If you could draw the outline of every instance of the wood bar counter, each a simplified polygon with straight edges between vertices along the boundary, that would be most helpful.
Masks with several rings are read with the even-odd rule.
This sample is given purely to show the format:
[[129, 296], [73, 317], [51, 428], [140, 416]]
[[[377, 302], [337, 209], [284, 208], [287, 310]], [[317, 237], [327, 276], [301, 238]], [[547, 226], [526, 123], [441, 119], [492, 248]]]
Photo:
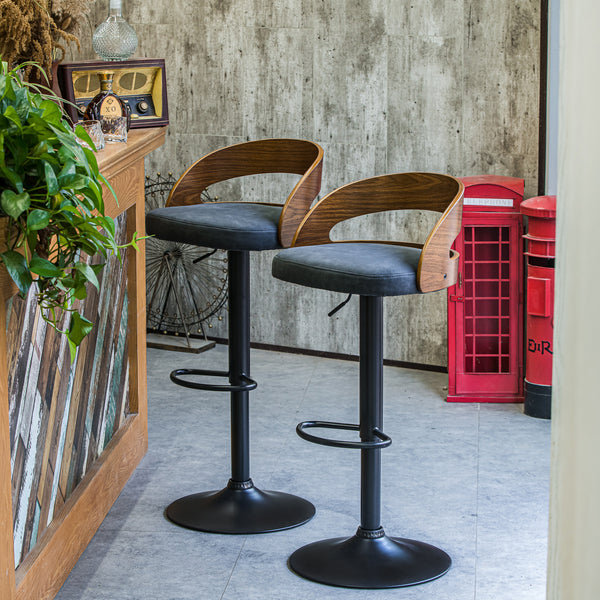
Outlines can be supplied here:
[[[42, 600], [54, 598], [78, 559], [147, 450], [147, 417], [144, 241], [137, 252], [129, 248], [121, 269], [113, 267], [93, 300], [85, 300], [100, 317], [105, 314], [105, 330], [93, 319], [97, 331], [84, 354], [86, 341], [82, 344], [80, 365], [64, 360], [64, 347], [53, 331], [42, 337], [39, 333], [45, 324], [23, 308], [26, 301], [13, 298], [16, 291], [4, 269], [0, 269], [0, 416], [0, 596], [4, 600]], [[115, 191], [118, 201], [105, 189], [106, 213], [119, 221], [128, 240], [135, 231], [144, 234], [144, 157], [164, 143], [165, 128], [131, 129], [127, 144], [109, 144], [96, 155], [100, 169]], [[19, 384], [34, 389], [37, 406], [26, 406], [31, 396], [21, 397], [21, 406], [14, 396]], [[15, 499], [22, 488], [30, 495], [16, 507]], [[122, 306], [106, 316], [117, 294]], [[121, 284], [119, 294], [107, 289], [114, 281]], [[57, 409], [53, 403], [61, 393], [67, 397]], [[26, 417], [36, 424], [22, 434]], [[93, 396], [100, 388], [104, 397], [97, 401]], [[99, 427], [101, 435], [96, 435], [92, 429], [104, 418]], [[109, 361], [103, 355], [108, 347], [110, 351]], [[85, 387], [85, 393], [78, 394], [78, 386]], [[91, 415], [89, 407], [100, 407]], [[35, 436], [44, 434], [36, 445]], [[119, 399], [108, 401], [116, 393]]]

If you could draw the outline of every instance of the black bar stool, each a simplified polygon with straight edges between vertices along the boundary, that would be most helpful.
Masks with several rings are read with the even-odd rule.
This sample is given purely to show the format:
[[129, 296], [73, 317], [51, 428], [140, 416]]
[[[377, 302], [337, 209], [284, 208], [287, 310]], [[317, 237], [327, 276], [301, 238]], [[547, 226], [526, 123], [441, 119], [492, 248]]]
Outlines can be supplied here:
[[[361, 512], [360, 525], [355, 535], [314, 542], [295, 551], [288, 560], [291, 569], [305, 578], [329, 585], [356, 588], [387, 588], [407, 586], [429, 581], [443, 575], [451, 566], [451, 559], [444, 551], [423, 542], [386, 536], [380, 520], [381, 474], [380, 450], [391, 444], [391, 438], [383, 432], [383, 297], [421, 293], [443, 289], [456, 283], [458, 254], [450, 248], [461, 227], [463, 187], [459, 181], [449, 176], [426, 173], [405, 173], [371, 178], [346, 185], [326, 196], [311, 209], [298, 230], [292, 247], [279, 253], [273, 261], [273, 275], [282, 280], [305, 286], [360, 296], [360, 354], [359, 425], [321, 421], [305, 421], [298, 425], [297, 432], [305, 440], [328, 446], [359, 449], [361, 453]], [[405, 209], [431, 210], [443, 213], [430, 233], [424, 245], [399, 242], [331, 242], [329, 233], [335, 224], [356, 216], [379, 212]], [[359, 441], [346, 441], [315, 435], [313, 429], [338, 429], [358, 432]]]
[[[168, 506], [166, 513], [170, 520], [185, 527], [215, 533], [246, 534], [270, 532], [295, 527], [311, 519], [315, 512], [314, 506], [306, 500], [283, 492], [263, 491], [255, 487], [250, 476], [249, 455], [249, 392], [258, 385], [250, 376], [250, 297], [249, 252], [288, 247], [297, 228], [320, 189], [323, 151], [320, 146], [308, 141], [288, 139], [273, 139], [241, 143], [221, 149], [202, 157], [184, 173], [172, 190], [166, 207], [152, 211], [146, 217], [147, 232], [163, 239], [228, 251], [229, 285], [229, 369], [225, 371], [194, 369], [177, 369], [171, 373], [171, 380], [178, 385], [197, 390], [230, 392], [231, 434], [231, 477], [226, 487], [219, 491], [202, 492], [181, 498]], [[283, 206], [244, 202], [220, 202], [202, 203], [201, 194], [210, 185], [233, 178], [264, 173], [294, 173], [302, 176]], [[227, 378], [228, 383], [223, 385], [197, 381], [204, 376]]]

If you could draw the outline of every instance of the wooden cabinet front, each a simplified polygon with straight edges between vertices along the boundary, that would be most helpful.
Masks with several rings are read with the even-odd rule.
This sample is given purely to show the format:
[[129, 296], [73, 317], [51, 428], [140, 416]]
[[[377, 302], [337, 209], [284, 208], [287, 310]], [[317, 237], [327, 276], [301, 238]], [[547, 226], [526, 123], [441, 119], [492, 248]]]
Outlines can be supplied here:
[[[111, 257], [102, 272], [100, 291], [91, 290], [83, 306], [84, 314], [95, 323], [94, 330], [82, 344], [72, 365], [66, 341], [46, 326], [37, 309], [34, 295], [20, 299], [4, 272], [1, 281], [0, 320], [7, 326], [0, 329], [0, 354], [7, 359], [0, 362], [0, 396], [4, 406], [0, 416], [0, 598], [48, 600], [54, 597], [147, 449], [144, 242], [139, 243], [140, 251], [126, 250], [122, 262]], [[116, 192], [118, 202], [105, 190], [106, 213], [115, 219], [118, 235], [124, 241], [144, 232], [144, 156], [164, 143], [164, 128], [130, 131], [128, 144], [110, 144], [97, 155], [100, 170]]]

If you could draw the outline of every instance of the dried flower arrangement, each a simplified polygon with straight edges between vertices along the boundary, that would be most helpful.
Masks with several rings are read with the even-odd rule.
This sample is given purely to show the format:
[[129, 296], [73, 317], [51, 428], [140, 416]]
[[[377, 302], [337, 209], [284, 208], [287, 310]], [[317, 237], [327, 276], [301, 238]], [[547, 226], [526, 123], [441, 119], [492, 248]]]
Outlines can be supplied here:
[[82, 27], [86, 20], [93, 0], [0, 0], [0, 55], [10, 66], [26, 61], [34, 61], [40, 64], [46, 72], [50, 73], [53, 59], [63, 59], [68, 45], [74, 44], [80, 49], [79, 37]]

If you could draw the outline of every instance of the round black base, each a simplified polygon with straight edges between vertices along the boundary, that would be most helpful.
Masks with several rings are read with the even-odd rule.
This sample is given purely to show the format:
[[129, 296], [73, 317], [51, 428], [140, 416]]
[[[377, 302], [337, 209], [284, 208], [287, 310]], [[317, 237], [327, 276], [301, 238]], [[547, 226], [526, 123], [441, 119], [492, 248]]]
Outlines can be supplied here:
[[314, 516], [315, 508], [310, 502], [296, 496], [280, 492], [262, 491], [254, 487], [251, 480], [240, 484], [230, 481], [227, 487], [220, 491], [203, 492], [187, 496], [175, 501], [166, 508], [166, 515], [172, 522], [187, 528], [213, 533], [234, 534], [249, 534], [264, 533], [288, 529], [304, 524]]
[[525, 380], [525, 389], [524, 414], [538, 418], [547, 419], [551, 419], [552, 390], [552, 386], [547, 385], [535, 384]]
[[297, 550], [289, 557], [289, 565], [292, 570], [302, 577], [316, 582], [339, 587], [370, 589], [381, 589], [410, 586], [430, 581], [441, 576], [447, 572], [451, 564], [451, 558], [444, 551], [425, 543], [409, 539], [391, 538], [384, 535], [374, 538], [364, 537], [358, 534], [350, 538], [335, 538], [312, 543]]

